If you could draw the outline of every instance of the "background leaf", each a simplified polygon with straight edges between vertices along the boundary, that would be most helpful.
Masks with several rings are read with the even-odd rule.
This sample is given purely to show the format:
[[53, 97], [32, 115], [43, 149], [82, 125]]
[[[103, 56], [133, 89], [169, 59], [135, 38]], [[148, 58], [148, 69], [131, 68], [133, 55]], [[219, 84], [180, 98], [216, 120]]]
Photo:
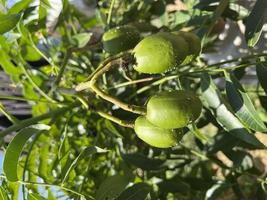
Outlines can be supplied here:
[[7, 32], [14, 28], [20, 19], [20, 15], [18, 14], [8, 14], [6, 15], [0, 15], [0, 34], [2, 34]]
[[119, 195], [125, 188], [128, 184], [130, 180], [129, 177], [120, 175], [116, 175], [109, 177], [103, 181], [99, 187], [99, 188], [96, 193], [96, 199], [99, 200], [113, 199], [119, 196]]
[[256, 65], [257, 76], [260, 83], [266, 94], [267, 94], [267, 78], [266, 80], [267, 74], [267, 61], [264, 62], [266, 63], [260, 63]]
[[265, 22], [266, 22], [267, 12], [267, 1], [265, 0], [257, 0], [252, 10], [249, 15], [245, 21], [245, 28], [246, 26], [245, 33], [245, 38], [249, 47], [254, 47], [258, 41], [262, 31], [262, 27]]
[[29, 194], [28, 195], [28, 200], [45, 200], [47, 199], [38, 194], [31, 193]]
[[128, 188], [122, 192], [118, 198], [115, 199], [117, 200], [145, 200], [151, 189], [150, 186], [144, 183], [138, 183]]
[[252, 134], [248, 132], [248, 131], [242, 124], [229, 110], [224, 104], [222, 100], [222, 97], [220, 96], [217, 88], [213, 82], [210, 76], [206, 74], [205, 73], [202, 77], [201, 84], [202, 96], [208, 105], [209, 108], [216, 118], [217, 122], [227, 131], [232, 135], [237, 138], [245, 142], [253, 145], [256, 147], [261, 148], [265, 148], [265, 146]]
[[147, 157], [139, 153], [134, 153], [130, 154], [122, 154], [122, 159], [130, 164], [142, 169], [147, 170], [155, 170], [160, 169], [162, 168], [165, 161], [164, 160], [156, 159], [147, 158]]
[[243, 124], [248, 128], [258, 131], [266, 132], [267, 130], [265, 125], [258, 114], [250, 98], [246, 92], [236, 78], [232, 75], [226, 79], [226, 93], [229, 100], [229, 103], [233, 109], [235, 113]]

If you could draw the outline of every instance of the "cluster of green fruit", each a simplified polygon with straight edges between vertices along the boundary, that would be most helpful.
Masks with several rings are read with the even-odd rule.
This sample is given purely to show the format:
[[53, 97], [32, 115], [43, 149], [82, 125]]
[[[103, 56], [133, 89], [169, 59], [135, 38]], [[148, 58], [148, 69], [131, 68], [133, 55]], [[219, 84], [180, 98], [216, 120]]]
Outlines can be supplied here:
[[140, 34], [134, 26], [127, 25], [114, 28], [104, 33], [103, 38], [103, 42], [104, 50], [109, 53], [114, 54], [134, 48], [133, 51], [136, 62], [135, 70], [142, 73], [147, 73], [151, 74], [162, 73], [167, 71], [182, 64], [187, 64], [193, 60], [201, 51], [201, 43], [199, 38], [193, 33], [179, 31], [177, 32], [161, 32], [148, 36], [141, 40]]
[[[134, 56], [136, 61], [134, 68], [138, 72], [151, 74], [162, 73], [167, 71], [182, 64], [186, 64], [192, 61], [201, 51], [201, 43], [199, 38], [193, 33], [181, 32], [161, 32], [148, 36], [141, 40], [139, 32], [134, 27], [126, 25], [111, 29], [103, 34], [103, 41], [104, 51], [114, 54], [131, 49], [133, 49]], [[138, 137], [152, 146], [160, 148], [167, 148], [176, 145], [182, 134], [182, 128], [186, 126], [197, 119], [201, 113], [202, 105], [198, 97], [193, 93], [188, 91], [180, 90], [181, 91], [163, 92], [155, 95], [150, 98], [147, 104], [147, 112], [145, 116], [141, 116], [136, 119], [134, 128]]]
[[179, 90], [180, 91], [162, 92], [155, 95], [150, 98], [147, 104], [147, 112], [146, 116], [142, 116], [138, 117], [135, 121], [135, 125], [134, 129], [138, 137], [144, 141], [152, 146], [160, 148], [167, 148], [176, 145], [182, 135], [182, 128], [186, 126], [190, 123], [194, 121], [199, 117], [201, 113], [202, 105], [198, 97], [194, 93], [189, 91]]

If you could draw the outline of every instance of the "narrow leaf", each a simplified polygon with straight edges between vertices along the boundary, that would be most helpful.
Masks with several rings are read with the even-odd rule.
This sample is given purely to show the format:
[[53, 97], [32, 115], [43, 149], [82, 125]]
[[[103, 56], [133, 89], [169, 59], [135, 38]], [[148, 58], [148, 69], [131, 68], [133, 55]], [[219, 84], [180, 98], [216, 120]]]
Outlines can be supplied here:
[[120, 175], [116, 175], [109, 177], [103, 181], [99, 187], [99, 188], [96, 193], [96, 199], [99, 200], [113, 199], [119, 196], [120, 194], [125, 188], [128, 184], [130, 180], [129, 177]]
[[219, 196], [225, 191], [231, 187], [231, 184], [229, 183], [224, 182], [220, 181], [214, 185], [210, 188], [208, 189], [205, 195], [205, 200], [214, 200], [218, 199]]
[[0, 199], [3, 200], [9, 200], [8, 193], [5, 188], [1, 186], [0, 189]]
[[70, 172], [78, 163], [78, 162], [86, 156], [87, 156], [97, 153], [104, 153], [108, 152], [107, 150], [99, 148], [100, 147], [93, 146], [95, 147], [88, 147], [82, 150], [75, 160], [72, 163], [68, 169], [63, 179], [62, 183], [64, 183]]
[[150, 186], [144, 183], [138, 183], [130, 187], [123, 191], [120, 195], [116, 200], [145, 200], [151, 189]]
[[6, 177], [8, 181], [14, 182], [18, 181], [17, 166], [18, 166], [19, 158], [22, 152], [24, 146], [30, 137], [31, 137], [35, 134], [36, 134], [41, 130], [39, 130], [32, 128], [26, 128], [22, 130], [12, 139], [12, 140], [8, 146], [5, 155], [3, 165], [3, 169], [5, 173]]
[[28, 7], [28, 5], [33, 1], [31, 0], [22, 0], [20, 1], [15, 4], [9, 9], [8, 13], [12, 14], [16, 14]]
[[258, 41], [261, 34], [263, 25], [265, 22], [267, 14], [267, 1], [265, 0], [257, 0], [251, 12], [247, 18], [245, 22], [245, 28], [246, 26], [245, 33], [245, 38], [247, 42], [248, 46], [252, 47], [255, 46]]
[[265, 125], [258, 114], [250, 98], [246, 92], [236, 78], [232, 75], [231, 76], [226, 78], [226, 93], [229, 100], [229, 103], [237, 116], [242, 123], [248, 128], [253, 129], [251, 130], [266, 132], [267, 130]]
[[75, 47], [81, 48], [85, 46], [86, 46], [86, 44], [90, 41], [92, 34], [90, 33], [80, 33], [78, 34], [77, 34], [73, 36], [72, 35], [71, 42]]
[[7, 15], [0, 15], [0, 34], [6, 33], [7, 32], [14, 28], [20, 19], [20, 15], [18, 14], [9, 14]]
[[46, 199], [38, 194], [35, 194], [31, 193], [33, 194], [28, 194], [28, 200], [46, 200]]
[[217, 88], [213, 82], [210, 76], [206, 74], [205, 73], [202, 77], [201, 84], [202, 96], [206, 102], [208, 106], [208, 107], [216, 118], [217, 122], [227, 131], [232, 135], [240, 140], [253, 145], [258, 148], [265, 148], [264, 144], [263, 144], [252, 134], [248, 132], [248, 131], [243, 125], [230, 111], [225, 105], [221, 96]]
[[260, 83], [266, 94], [267, 94], [267, 78], [266, 80], [267, 74], [267, 60], [265, 63], [261, 63], [257, 64], [256, 68], [257, 74], [258, 79]]

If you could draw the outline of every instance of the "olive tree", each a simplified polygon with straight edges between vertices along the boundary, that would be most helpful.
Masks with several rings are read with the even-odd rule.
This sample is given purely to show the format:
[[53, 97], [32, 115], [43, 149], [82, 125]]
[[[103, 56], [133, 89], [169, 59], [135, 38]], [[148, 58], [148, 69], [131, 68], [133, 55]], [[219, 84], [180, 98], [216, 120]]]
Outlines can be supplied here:
[[[11, 123], [0, 132], [3, 155], [3, 167], [0, 178], [0, 193], [3, 200], [16, 199], [95, 199], [99, 200], [114, 199], [186, 199], [267, 199], [267, 191], [266, 166], [266, 140], [267, 78], [266, 44], [262, 43], [263, 35], [262, 30], [267, 17], [267, 4], [265, 0], [259, 0], [249, 3], [225, 0], [186, 0], [182, 1], [162, 0], [121, 0], [78, 1], [87, 9], [81, 9], [75, 5], [75, 1], [22, 0], [10, 5], [6, 1], [2, 0], [0, 10], [0, 68], [8, 76], [13, 86], [20, 91], [20, 95], [8, 95], [0, 93], [0, 110], [4, 119]], [[236, 51], [240, 50], [242, 56], [233, 57], [229, 51], [223, 60], [213, 60], [218, 55], [224, 56], [219, 47], [237, 42], [226, 42], [225, 35], [229, 25], [243, 25], [244, 30], [239, 39], [245, 42], [245, 48], [233, 47]], [[22, 118], [9, 110], [4, 102], [25, 103], [31, 107], [31, 116]], [[256, 74], [253, 80], [247, 81], [248, 73]], [[259, 43], [264, 47], [258, 50]]]

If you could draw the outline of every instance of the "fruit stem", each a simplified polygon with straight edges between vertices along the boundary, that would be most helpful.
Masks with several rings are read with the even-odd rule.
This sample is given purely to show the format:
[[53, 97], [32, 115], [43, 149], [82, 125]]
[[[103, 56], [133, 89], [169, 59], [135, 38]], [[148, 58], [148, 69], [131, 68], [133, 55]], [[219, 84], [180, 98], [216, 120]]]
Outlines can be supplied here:
[[128, 121], [122, 120], [107, 113], [101, 111], [97, 111], [97, 112], [100, 116], [109, 120], [121, 126], [129, 128], [134, 128], [134, 124]]
[[81, 85], [81, 84], [76, 87], [76, 90], [80, 91], [81, 90], [85, 88], [85, 84], [86, 84], [86, 87], [90, 87], [96, 94], [107, 101], [108, 101], [127, 111], [138, 114], [143, 115], [147, 114], [145, 108], [139, 106], [127, 104], [116, 98], [104, 92], [98, 87], [97, 82], [98, 78], [108, 71], [116, 64], [117, 64], [118, 59], [125, 56], [129, 56], [130, 55], [126, 52], [122, 52], [124, 53], [119, 54], [116, 56], [111, 57], [107, 59], [102, 63], [100, 64], [101, 68], [97, 67], [96, 71], [89, 82], [87, 82]]
[[114, 97], [109, 95], [104, 92], [98, 87], [96, 83], [98, 78], [99, 77], [107, 71], [114, 65], [110, 62], [110, 63], [96, 73], [94, 77], [91, 79], [90, 84], [91, 89], [98, 95], [102, 98], [114, 104], [127, 111], [133, 112], [134, 113], [143, 115], [146, 113], [144, 108], [138, 106], [132, 105], [125, 103], [118, 99]]

